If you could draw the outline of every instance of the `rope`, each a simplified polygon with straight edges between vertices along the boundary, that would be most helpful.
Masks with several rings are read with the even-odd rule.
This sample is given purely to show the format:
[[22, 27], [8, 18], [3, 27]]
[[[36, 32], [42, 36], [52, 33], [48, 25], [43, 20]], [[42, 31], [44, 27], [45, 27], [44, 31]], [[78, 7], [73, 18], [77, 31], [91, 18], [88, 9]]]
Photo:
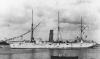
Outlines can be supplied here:
[[[30, 30], [28, 31], [23, 34], [19, 35], [19, 36], [8, 39], [5, 41], [10, 40], [15, 40], [13, 39], [22, 37], [32, 31]], [[33, 31], [42, 23], [40, 22], [34, 27]]]

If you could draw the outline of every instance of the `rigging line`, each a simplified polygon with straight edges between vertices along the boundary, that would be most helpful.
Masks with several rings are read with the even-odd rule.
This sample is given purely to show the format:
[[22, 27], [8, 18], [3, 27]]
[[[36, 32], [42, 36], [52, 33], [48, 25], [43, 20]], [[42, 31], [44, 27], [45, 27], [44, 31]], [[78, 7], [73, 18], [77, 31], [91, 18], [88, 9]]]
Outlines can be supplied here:
[[59, 30], [59, 34], [61, 41], [62, 39], [61, 30], [60, 32]]
[[[29, 31], [25, 33], [18, 36], [16, 37], [18, 38], [22, 36], [27, 34], [28, 33], [32, 31], [30, 29]], [[40, 21], [35, 27], [34, 29], [33, 27], [33, 32], [41, 23]], [[14, 37], [11, 39], [12, 38], [8, 39], [7, 40], [12, 40], [13, 39], [13, 41], [15, 37]]]
[[64, 31], [60, 31], [60, 34], [62, 40], [62, 32]]
[[33, 31], [40, 25], [42, 21], [38, 23], [33, 29]]
[[[21, 35], [20, 36], [24, 35], [32, 31], [30, 29], [29, 31]], [[40, 22], [41, 23], [37, 24], [35, 28], [33, 28], [34, 31], [36, 27], [40, 25], [38, 24], [42, 23]], [[18, 37], [19, 37], [19, 36], [18, 35]]]
[[30, 31], [27, 32], [16, 37], [20, 37], [30, 32]]

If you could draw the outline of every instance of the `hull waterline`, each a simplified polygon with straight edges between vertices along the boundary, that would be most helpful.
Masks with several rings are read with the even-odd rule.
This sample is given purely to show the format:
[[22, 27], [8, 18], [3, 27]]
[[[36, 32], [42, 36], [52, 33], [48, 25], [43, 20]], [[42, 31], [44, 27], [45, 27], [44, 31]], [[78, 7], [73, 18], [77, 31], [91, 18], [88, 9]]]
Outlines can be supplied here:
[[46, 48], [53, 49], [75, 49], [86, 48], [90, 48], [96, 46], [96, 44], [92, 43], [82, 43], [84, 44], [79, 43], [67, 44], [49, 44], [51, 45], [47, 44], [38, 44], [28, 43], [24, 43], [22, 44], [10, 44], [11, 49], [12, 48], [21, 49], [31, 49], [35, 48], [33, 49], [37, 48], [46, 49]]

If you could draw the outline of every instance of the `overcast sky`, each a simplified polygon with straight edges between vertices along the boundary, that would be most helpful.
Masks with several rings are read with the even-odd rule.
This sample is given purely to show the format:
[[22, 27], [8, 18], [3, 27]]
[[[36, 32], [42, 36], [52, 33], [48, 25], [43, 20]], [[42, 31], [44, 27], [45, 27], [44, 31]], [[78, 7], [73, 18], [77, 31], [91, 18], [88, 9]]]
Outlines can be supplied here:
[[57, 13], [59, 10], [60, 14], [60, 26], [62, 33], [62, 39], [74, 39], [76, 36], [78, 30], [79, 32], [79, 28], [81, 17], [82, 16], [84, 25], [85, 24], [88, 25], [87, 33], [88, 37], [87, 39], [90, 40], [94, 40], [100, 42], [100, 24], [100, 1], [98, 0], [0, 0], [0, 39], [5, 39], [5, 37], [8, 38], [12, 37], [17, 36], [28, 31], [30, 28], [31, 23], [31, 19], [32, 15], [31, 16], [32, 9], [33, 7], [34, 15], [33, 14], [34, 22], [34, 26], [36, 26], [41, 20], [41, 24], [37, 28], [34, 33], [36, 33], [33, 35], [37, 38], [39, 37], [43, 39], [44, 40], [48, 40], [49, 34], [49, 30], [52, 29], [54, 30], [54, 34], [55, 34], [54, 38], [56, 41], [57, 24]]

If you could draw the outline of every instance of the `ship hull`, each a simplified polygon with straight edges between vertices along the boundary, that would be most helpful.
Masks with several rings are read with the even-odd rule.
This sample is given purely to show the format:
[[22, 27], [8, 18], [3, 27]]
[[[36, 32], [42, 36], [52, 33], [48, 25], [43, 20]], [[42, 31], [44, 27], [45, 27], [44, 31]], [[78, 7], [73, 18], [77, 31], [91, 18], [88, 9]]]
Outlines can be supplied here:
[[62, 43], [58, 44], [60, 43], [53, 44], [55, 43], [51, 44], [41, 44], [27, 43], [17, 43], [15, 44], [10, 44], [11, 49], [12, 48], [19, 49], [31, 49], [35, 48], [33, 49], [38, 48], [42, 48], [43, 50], [43, 48], [56, 49], [75, 49], [86, 48], [90, 48], [96, 46], [96, 44], [94, 43], [70, 43], [66, 44]]

